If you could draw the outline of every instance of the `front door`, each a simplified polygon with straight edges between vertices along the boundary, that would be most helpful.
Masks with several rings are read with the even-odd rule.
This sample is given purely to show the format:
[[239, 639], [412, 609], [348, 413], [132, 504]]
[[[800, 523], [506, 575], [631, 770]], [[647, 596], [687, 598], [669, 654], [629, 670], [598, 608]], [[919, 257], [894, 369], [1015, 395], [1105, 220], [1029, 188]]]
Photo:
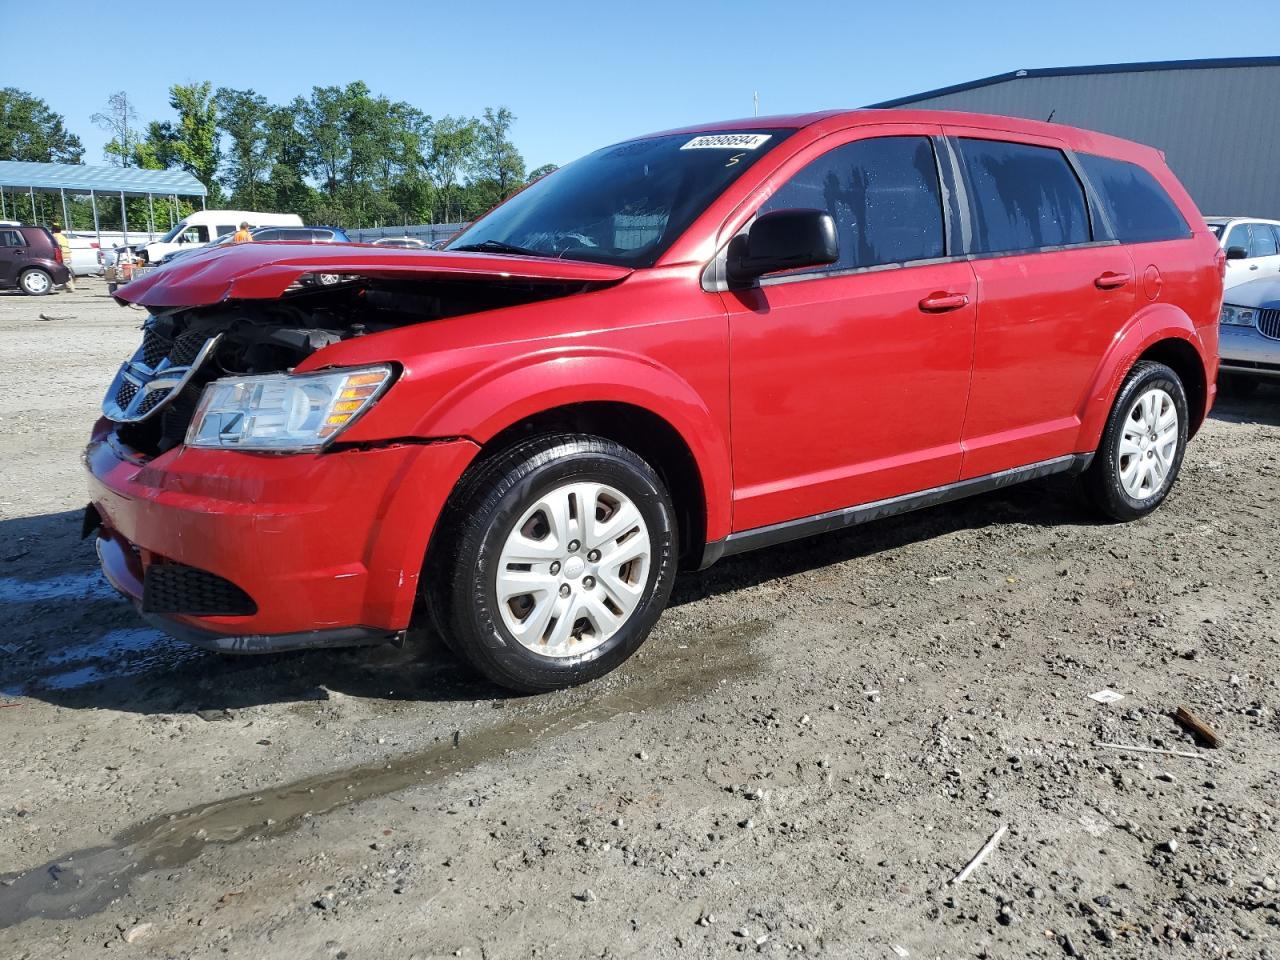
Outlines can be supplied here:
[[969, 383], [975, 318], [975, 282], [968, 262], [947, 259], [947, 239], [932, 127], [859, 128], [854, 139], [814, 146], [795, 160], [780, 186], [756, 211], [825, 208], [837, 223], [841, 259], [831, 266], [765, 277], [757, 286], [722, 294], [729, 315], [734, 499], [733, 529], [743, 531], [954, 482], [961, 463], [960, 437]]
[[11, 286], [15, 284], [21, 267], [25, 261], [27, 252], [25, 239], [17, 229], [0, 227], [0, 286]]
[[1126, 248], [1107, 239], [1100, 227], [1095, 238], [1084, 190], [1060, 144], [1045, 137], [1034, 142], [1006, 142], [996, 132], [947, 128], [963, 170], [971, 224], [971, 247], [980, 303], [976, 332], [972, 387], [964, 431], [965, 456], [962, 477], [968, 479], [1076, 453], [1082, 413], [1101, 357], [1135, 312], [1137, 281], [1133, 262]]

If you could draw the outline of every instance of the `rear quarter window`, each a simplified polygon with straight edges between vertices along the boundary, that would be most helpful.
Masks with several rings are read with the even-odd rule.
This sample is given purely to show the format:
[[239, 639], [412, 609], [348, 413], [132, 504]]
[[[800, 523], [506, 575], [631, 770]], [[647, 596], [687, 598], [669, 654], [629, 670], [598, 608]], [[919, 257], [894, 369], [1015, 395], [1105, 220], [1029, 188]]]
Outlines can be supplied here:
[[0, 230], [0, 246], [7, 247], [18, 247], [26, 245], [25, 239], [17, 230]]
[[1078, 154], [1077, 158], [1096, 192], [1103, 208], [1109, 216], [1117, 239], [1124, 243], [1150, 242], [1188, 238], [1191, 234], [1190, 227], [1173, 201], [1152, 175], [1142, 167], [1129, 162], [1090, 154]]

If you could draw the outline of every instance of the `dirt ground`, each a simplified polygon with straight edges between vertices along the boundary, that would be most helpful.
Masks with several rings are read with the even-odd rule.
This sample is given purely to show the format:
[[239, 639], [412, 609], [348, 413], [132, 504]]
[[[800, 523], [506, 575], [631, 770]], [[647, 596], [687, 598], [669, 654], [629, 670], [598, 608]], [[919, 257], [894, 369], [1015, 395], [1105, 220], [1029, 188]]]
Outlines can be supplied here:
[[[92, 280], [78, 294], [0, 297], [0, 957], [346, 958], [707, 957], [748, 953], [842, 957], [1280, 957], [1280, 744], [1277, 591], [1280, 389], [1267, 387], [1248, 403], [1223, 403], [1190, 447], [1176, 491], [1160, 512], [1131, 526], [1100, 525], [1076, 502], [1070, 480], [1050, 480], [729, 561], [678, 581], [676, 600], [641, 653], [614, 677], [571, 692], [512, 699], [472, 678], [432, 645], [231, 660], [186, 648], [147, 628], [98, 576], [91, 544], [79, 540], [84, 491], [79, 454], [109, 377], [135, 344], [142, 313], [115, 305]], [[1183, 704], [1218, 728], [1223, 747], [1203, 750], [1168, 715]], [[1008, 832], [963, 884], [949, 882], [1003, 825]], [[1192, 753], [1188, 757], [1112, 749], [1099, 741]], [[1088, 698], [1106, 687], [1124, 695], [1109, 705]]]

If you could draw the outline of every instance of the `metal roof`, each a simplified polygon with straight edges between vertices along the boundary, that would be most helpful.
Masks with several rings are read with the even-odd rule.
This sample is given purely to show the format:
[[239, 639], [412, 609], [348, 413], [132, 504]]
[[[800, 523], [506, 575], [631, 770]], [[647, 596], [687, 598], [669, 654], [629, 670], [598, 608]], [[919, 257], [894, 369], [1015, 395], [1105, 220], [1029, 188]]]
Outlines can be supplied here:
[[45, 191], [62, 189], [79, 193], [98, 192], [106, 194], [157, 195], [207, 196], [208, 190], [195, 176], [185, 171], [10, 161], [0, 161], [0, 187]]
[[1280, 56], [1158, 61], [1033, 69], [1021, 69], [980, 79], [868, 105], [869, 108], [889, 108], [902, 106], [945, 95], [962, 92], [1025, 78], [1080, 76], [1117, 73], [1139, 73], [1172, 70], [1191, 70], [1265, 66], [1280, 66]]

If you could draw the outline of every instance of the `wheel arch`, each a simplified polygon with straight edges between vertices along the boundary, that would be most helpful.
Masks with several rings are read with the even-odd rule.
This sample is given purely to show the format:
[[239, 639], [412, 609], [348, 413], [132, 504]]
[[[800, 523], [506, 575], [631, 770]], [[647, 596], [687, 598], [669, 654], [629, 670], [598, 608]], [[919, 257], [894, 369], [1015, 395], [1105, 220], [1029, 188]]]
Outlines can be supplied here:
[[455, 493], [463, 490], [470, 475], [519, 442], [538, 436], [562, 433], [574, 433], [598, 436], [628, 447], [652, 466], [668, 489], [675, 508], [679, 534], [679, 551], [682, 565], [699, 563], [707, 539], [708, 521], [708, 499], [705, 481], [696, 456], [686, 439], [674, 425], [650, 409], [633, 403], [609, 400], [595, 400], [563, 404], [543, 409], [515, 420], [483, 441], [479, 452], [455, 487]]
[[1137, 362], [1151, 360], [1167, 364], [1178, 374], [1186, 391], [1190, 415], [1189, 436], [1193, 436], [1203, 422], [1209, 408], [1211, 375], [1204, 358], [1205, 348], [1195, 326], [1185, 312], [1171, 304], [1152, 304], [1139, 313], [1119, 332], [1096, 372], [1082, 411], [1078, 447], [1081, 452], [1096, 450], [1108, 416], [1123, 382]]

